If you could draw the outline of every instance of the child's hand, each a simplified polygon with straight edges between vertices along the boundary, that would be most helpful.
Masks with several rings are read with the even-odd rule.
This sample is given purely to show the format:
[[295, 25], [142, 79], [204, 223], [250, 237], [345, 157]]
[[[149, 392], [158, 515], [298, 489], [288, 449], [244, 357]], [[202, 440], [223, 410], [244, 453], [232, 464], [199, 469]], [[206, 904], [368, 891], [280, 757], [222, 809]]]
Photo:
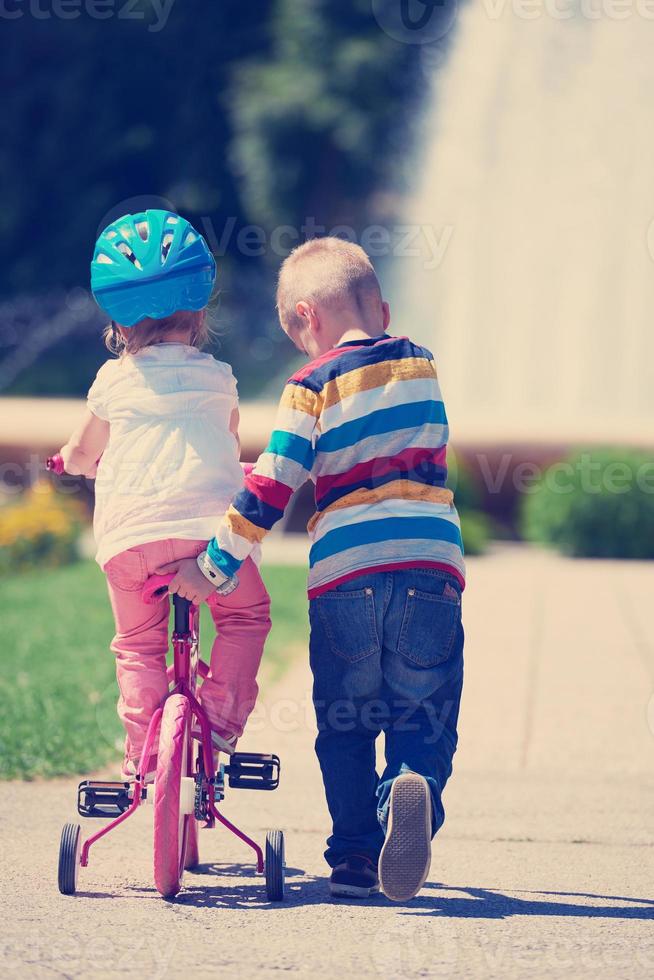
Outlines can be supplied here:
[[156, 569], [156, 574], [166, 574], [175, 573], [175, 577], [169, 585], [169, 594], [177, 594], [191, 601], [196, 605], [206, 600], [216, 591], [215, 587], [201, 572], [195, 559], [184, 559], [163, 565]]

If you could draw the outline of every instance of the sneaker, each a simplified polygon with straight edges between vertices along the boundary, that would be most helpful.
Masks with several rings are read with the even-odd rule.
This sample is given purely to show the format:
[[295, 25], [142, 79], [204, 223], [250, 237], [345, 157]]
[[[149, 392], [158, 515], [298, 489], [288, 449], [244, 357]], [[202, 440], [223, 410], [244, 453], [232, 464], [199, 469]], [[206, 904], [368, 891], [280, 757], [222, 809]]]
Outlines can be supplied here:
[[431, 860], [432, 813], [431, 795], [427, 781], [420, 775], [410, 772], [398, 776], [393, 783], [390, 795], [386, 836], [379, 860], [379, 874], [382, 891], [390, 900], [404, 902], [414, 897], [421, 889], [429, 872]]
[[[121, 780], [125, 782], [134, 782], [137, 774], [139, 760], [128, 760], [124, 761], [120, 776]], [[154, 784], [156, 773], [156, 756], [151, 761], [151, 768], [146, 775], [144, 781], [144, 785]]]
[[[212, 743], [215, 750], [221, 752], [231, 755], [235, 753], [238, 739], [238, 735], [222, 736], [216, 731], [212, 729], [211, 733]], [[193, 738], [198, 739], [202, 738], [201, 728], [192, 728], [191, 734]]]
[[333, 868], [329, 882], [330, 894], [335, 897], [344, 897], [367, 898], [379, 892], [379, 881], [376, 868], [371, 859], [363, 855], [351, 855], [346, 857], [337, 865]]

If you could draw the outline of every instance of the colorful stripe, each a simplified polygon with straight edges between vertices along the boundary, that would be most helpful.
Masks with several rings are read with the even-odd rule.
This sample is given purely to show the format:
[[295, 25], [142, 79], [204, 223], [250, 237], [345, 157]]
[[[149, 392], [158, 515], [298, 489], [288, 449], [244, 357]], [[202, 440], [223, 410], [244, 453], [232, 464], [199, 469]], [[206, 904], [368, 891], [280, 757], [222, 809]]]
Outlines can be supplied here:
[[339, 493], [348, 493], [360, 487], [373, 488], [388, 479], [395, 479], [399, 476], [420, 480], [420, 475], [424, 473], [424, 479], [420, 482], [427, 482], [432, 473], [440, 475], [440, 480], [434, 480], [434, 485], [443, 486], [447, 477], [446, 460], [446, 447], [430, 448], [412, 446], [390, 457], [372, 459], [358, 464], [346, 471], [318, 477], [316, 481], [316, 497], [319, 507], [325, 505]]
[[327, 475], [341, 473], [355, 467], [362, 460], [371, 461], [397, 455], [407, 449], [416, 449], [445, 446], [448, 436], [448, 427], [440, 424], [428, 424], [414, 428], [406, 428], [366, 437], [359, 442], [334, 453], [323, 453], [320, 462], [320, 467], [315, 467], [313, 472]]
[[300, 437], [310, 444], [313, 433], [316, 423], [316, 418], [312, 415], [298, 409], [289, 407], [280, 407], [275, 422], [275, 431], [292, 434], [294, 438]]
[[428, 401], [441, 401], [440, 394], [437, 399], [433, 374], [431, 378], [421, 378], [410, 380], [404, 379], [387, 386], [381, 386], [366, 390], [358, 394], [351, 395], [323, 410], [320, 419], [322, 434], [341, 425], [344, 420], [350, 421], [362, 418], [375, 412], [382, 407], [386, 409]]
[[246, 539], [249, 543], [257, 543], [262, 541], [268, 528], [263, 525], [259, 525], [250, 520], [236, 509], [235, 505], [231, 505], [226, 514], [226, 525], [233, 534]]
[[314, 453], [311, 443], [307, 438], [288, 432], [276, 429], [271, 435], [266, 452], [297, 462], [306, 469], [310, 471]]
[[219, 528], [218, 535], [210, 541], [207, 546], [207, 553], [212, 561], [226, 576], [231, 578], [236, 573], [247, 556], [240, 560], [233, 556], [224, 546], [224, 540]]
[[426, 464], [416, 469], [406, 472], [399, 472], [394, 469], [381, 473], [375, 472], [373, 476], [344, 486], [336, 486], [324, 494], [316, 504], [318, 513], [326, 509], [339, 500], [347, 497], [358, 490], [370, 490], [403, 479], [415, 486], [425, 485], [429, 487], [441, 489], [445, 487], [447, 476], [447, 469]]
[[301, 385], [308, 382], [307, 387], [313, 391], [319, 391], [320, 389], [315, 387], [312, 380], [317, 370], [330, 362], [336, 358], [340, 358], [344, 352], [343, 347], [336, 347], [303, 366], [289, 379], [288, 384], [293, 385]]
[[275, 426], [267, 448], [219, 526], [216, 537], [209, 547], [210, 556], [226, 574], [232, 574], [282, 516], [292, 494], [310, 475], [315, 484], [317, 513], [308, 525], [313, 541], [310, 557], [309, 590], [311, 595], [366, 571], [405, 567], [442, 567], [464, 581], [463, 541], [451, 491], [446, 488], [448, 422], [431, 354], [406, 338], [384, 338], [341, 345], [305, 366], [290, 379], [282, 396]]
[[287, 408], [302, 412], [317, 418], [320, 414], [322, 407], [322, 398], [314, 392], [298, 384], [289, 383], [286, 386], [280, 401], [280, 410]]
[[394, 541], [381, 542], [375, 545], [368, 545], [353, 547], [315, 563], [310, 570], [308, 588], [312, 589], [330, 584], [342, 576], [355, 572], [374, 571], [379, 567], [398, 562], [417, 565], [426, 561], [442, 564], [457, 571], [461, 577], [465, 579], [465, 567], [461, 549], [455, 544], [443, 542], [438, 544], [432, 538], [405, 541], [406, 548], [398, 548], [398, 543]]
[[263, 477], [274, 483], [278, 483], [296, 489], [304, 483], [308, 476], [307, 469], [300, 463], [282, 456], [278, 456], [266, 451], [259, 458], [252, 476]]
[[379, 362], [373, 365], [354, 369], [345, 374], [334, 377], [325, 384], [322, 393], [323, 413], [339, 402], [367, 391], [405, 380], [413, 381], [419, 379], [435, 377], [435, 369], [432, 361], [427, 361], [422, 357], [408, 357], [399, 360], [395, 359]]
[[406, 403], [372, 412], [363, 417], [346, 422], [320, 436], [316, 446], [318, 452], [332, 453], [349, 447], [359, 443], [364, 439], [389, 433], [395, 433], [399, 430], [420, 427], [430, 424], [446, 425], [447, 420], [443, 403], [432, 400], [415, 403]]
[[[317, 524], [324, 516], [338, 510], [366, 505], [370, 506], [379, 504], [383, 501], [390, 500], [420, 501], [449, 506], [453, 504], [453, 494], [451, 490], [441, 487], [417, 483], [411, 480], [393, 480], [374, 489], [360, 488], [338, 499], [315, 514], [308, 523], [307, 529], [311, 534], [315, 529]], [[351, 511], [347, 519], [351, 519]]]
[[[273, 506], [256, 494], [252, 493], [249, 489], [242, 489], [235, 498], [228, 514], [234, 511], [261, 529], [270, 530], [283, 515], [284, 509]], [[262, 540], [259, 538], [255, 539], [248, 536], [250, 540]]]
[[431, 354], [428, 359], [424, 350], [411, 343], [407, 338], [388, 337], [373, 344], [342, 345], [313, 362], [312, 370], [308, 370], [309, 366], [298, 372], [290, 382], [300, 383], [316, 393], [320, 393], [329, 380], [358, 368], [372, 366], [385, 360], [421, 357], [426, 360], [431, 360]]
[[367, 520], [356, 525], [349, 523], [324, 534], [311, 550], [310, 568], [322, 559], [330, 557], [348, 548], [399, 540], [404, 544], [413, 539], [422, 539], [441, 540], [456, 545], [463, 551], [463, 546], [460, 530], [455, 523], [441, 518], [407, 517], [390, 517], [380, 520]]
[[245, 479], [245, 489], [264, 503], [283, 512], [288, 504], [293, 493], [293, 488], [285, 484], [261, 475], [252, 473]]

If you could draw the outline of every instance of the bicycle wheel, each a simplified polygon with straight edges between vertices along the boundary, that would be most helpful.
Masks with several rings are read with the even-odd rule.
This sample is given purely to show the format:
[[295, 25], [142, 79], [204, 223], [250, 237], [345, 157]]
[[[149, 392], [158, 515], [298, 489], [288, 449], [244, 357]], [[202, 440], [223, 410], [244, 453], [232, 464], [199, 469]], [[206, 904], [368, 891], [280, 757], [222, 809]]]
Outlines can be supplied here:
[[154, 876], [156, 888], [163, 897], [170, 898], [177, 894], [181, 888], [189, 823], [194, 817], [183, 814], [180, 803], [181, 785], [182, 776], [187, 775], [189, 735], [191, 709], [187, 698], [182, 695], [172, 695], [165, 703], [161, 721], [154, 799]]

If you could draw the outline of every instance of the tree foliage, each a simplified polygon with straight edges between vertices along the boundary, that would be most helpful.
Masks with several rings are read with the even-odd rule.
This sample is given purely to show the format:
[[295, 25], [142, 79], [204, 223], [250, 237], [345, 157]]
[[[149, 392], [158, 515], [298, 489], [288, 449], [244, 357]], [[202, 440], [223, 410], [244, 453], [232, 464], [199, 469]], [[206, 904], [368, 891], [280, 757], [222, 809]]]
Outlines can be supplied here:
[[[421, 77], [417, 47], [394, 41], [382, 31], [373, 16], [369, 0], [279, 0], [244, 3], [240, 0], [176, 0], [164, 26], [158, 25], [151, 0], [129, 7], [117, 0], [112, 18], [95, 20], [81, 3], [78, 18], [64, 20], [53, 15], [36, 19], [25, 4], [23, 16], [3, 23], [4, 51], [0, 66], [0, 83], [6, 95], [0, 120], [0, 178], [4, 190], [0, 221], [0, 296], [5, 302], [88, 286], [88, 261], [97, 232], [109, 218], [161, 198], [207, 232], [218, 253], [224, 352], [247, 370], [251, 345], [257, 341], [260, 361], [279, 361], [279, 346], [272, 336], [272, 281], [280, 255], [269, 247], [269, 234], [281, 223], [300, 228], [308, 216], [329, 229], [340, 222], [358, 228], [378, 216], [379, 191], [397, 188], [410, 136], [408, 110], [419, 95]], [[42, 359], [17, 384], [19, 390], [49, 390]], [[262, 228], [264, 246], [258, 250], [243, 248], [237, 234], [250, 223]], [[64, 365], [63, 390], [78, 391], [74, 361], [62, 351], [52, 356]], [[4, 345], [0, 359], [13, 352]], [[264, 295], [253, 295], [252, 284]]]

